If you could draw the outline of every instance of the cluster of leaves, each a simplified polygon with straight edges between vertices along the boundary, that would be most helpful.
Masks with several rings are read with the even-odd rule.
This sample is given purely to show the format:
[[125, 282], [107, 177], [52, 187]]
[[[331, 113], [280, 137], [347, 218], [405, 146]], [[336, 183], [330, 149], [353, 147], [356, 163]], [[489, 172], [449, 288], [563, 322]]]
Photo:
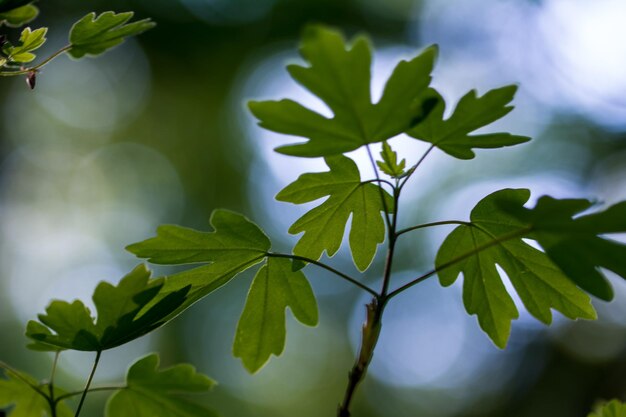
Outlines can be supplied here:
[[[36, 66], [24, 67], [36, 59], [35, 52], [45, 44], [48, 28], [42, 27], [34, 30], [29, 27], [23, 28], [18, 42], [14, 44], [8, 40], [7, 35], [0, 35], [0, 76], [27, 75], [27, 80], [32, 89], [35, 85], [35, 75], [39, 69], [58, 56], [65, 53], [76, 59], [84, 57], [85, 55], [96, 56], [121, 43], [127, 38], [141, 33], [153, 27], [154, 23], [147, 19], [128, 23], [133, 16], [133, 12], [118, 13], [107, 12], [97, 15], [91, 12], [75, 23], [70, 30], [68, 45], [55, 52]], [[39, 12], [36, 6], [32, 4], [32, 0], [0, 0], [0, 26], [19, 27], [28, 23], [35, 19]]]
[[[606, 235], [626, 232], [626, 202], [589, 214], [582, 213], [592, 206], [590, 201], [541, 197], [533, 209], [525, 207], [531, 192], [523, 189], [504, 189], [487, 196], [472, 210], [469, 221], [447, 220], [397, 230], [401, 191], [427, 155], [435, 149], [461, 160], [474, 158], [475, 150], [513, 146], [529, 141], [527, 137], [505, 133], [474, 133], [511, 112], [516, 86], [504, 86], [479, 95], [473, 90], [464, 95], [445, 119], [445, 99], [430, 85], [437, 49], [431, 46], [411, 60], [399, 62], [391, 74], [377, 103], [371, 102], [371, 46], [364, 36], [347, 42], [337, 31], [317, 26], [306, 29], [300, 51], [308, 66], [291, 65], [287, 69], [294, 79], [324, 102], [334, 115], [328, 118], [292, 100], [250, 102], [249, 107], [263, 128], [304, 139], [275, 149], [282, 154], [299, 157], [323, 157], [329, 171], [303, 174], [277, 194], [277, 200], [298, 204], [319, 202], [292, 225], [288, 232], [301, 235], [291, 254], [271, 251], [271, 241], [259, 227], [241, 214], [216, 209], [210, 219], [213, 231], [205, 232], [174, 225], [159, 226], [156, 236], [127, 247], [130, 252], [152, 263], [166, 265], [194, 265], [179, 273], [155, 279], [144, 265], [138, 266], [116, 285], [100, 283], [93, 294], [96, 316], [80, 301], [53, 301], [39, 318], [28, 323], [27, 332], [32, 349], [59, 352], [67, 349], [96, 352], [98, 359], [102, 351], [130, 342], [169, 322], [197, 301], [230, 282], [241, 272], [257, 267], [234, 338], [233, 352], [250, 372], [256, 372], [274, 355], [279, 355], [285, 347], [285, 309], [289, 308], [297, 320], [312, 327], [319, 321], [316, 300], [303, 269], [309, 265], [325, 268], [372, 295], [360, 350], [339, 415], [349, 416], [350, 399], [373, 354], [385, 306], [392, 298], [435, 274], [446, 287], [463, 274], [463, 303], [496, 345], [504, 348], [518, 312], [496, 266], [502, 267], [529, 313], [549, 325], [553, 309], [570, 318], [594, 319], [596, 314], [588, 294], [610, 301], [613, 291], [599, 268], [608, 269], [626, 278], [626, 245], [607, 239]], [[213, 382], [183, 365], [158, 373], [158, 358], [149, 356], [132, 365], [125, 385], [110, 398], [106, 415], [129, 416], [130, 404], [140, 408], [136, 415], [208, 415], [204, 408], [181, 401], [178, 392], [206, 392]], [[391, 288], [396, 240], [406, 233], [426, 227], [457, 224], [441, 246], [435, 260], [434, 269], [395, 289]], [[96, 18], [92, 13], [74, 25], [66, 51], [75, 57], [100, 53], [152, 25], [148, 20], [127, 24], [132, 14], [105, 13]], [[339, 249], [350, 221], [349, 248], [358, 271], [368, 270], [380, 245], [387, 241], [387, 259], [379, 291], [320, 261], [324, 254], [331, 258]], [[8, 379], [2, 382], [25, 398], [34, 398], [41, 407], [63, 407], [62, 400], [76, 394], [56, 391], [6, 367]], [[431, 144], [427, 152], [411, 166], [390, 147], [388, 140], [401, 134]], [[6, 54], [27, 57], [46, 33], [25, 29], [21, 49], [6, 49]], [[363, 178], [355, 161], [345, 154], [362, 147], [368, 152], [375, 174], [374, 178]], [[380, 160], [376, 161], [369, 145], [381, 143]], [[618, 405], [610, 405], [596, 417], [610, 417]]]

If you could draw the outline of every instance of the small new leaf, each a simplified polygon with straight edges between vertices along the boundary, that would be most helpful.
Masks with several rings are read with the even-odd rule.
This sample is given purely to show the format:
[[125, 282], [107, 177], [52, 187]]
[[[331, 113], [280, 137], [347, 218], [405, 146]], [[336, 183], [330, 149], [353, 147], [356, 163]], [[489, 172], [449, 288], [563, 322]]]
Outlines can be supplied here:
[[356, 37], [349, 46], [339, 32], [320, 26], [311, 26], [305, 32], [300, 50], [302, 57], [311, 65], [307, 67], [292, 65], [288, 66], [289, 73], [300, 84], [324, 101], [333, 113], [332, 119], [325, 117], [291, 100], [250, 102], [249, 109], [258, 118], [260, 126], [279, 133], [303, 137], [309, 141], [280, 147], [276, 151], [288, 155], [306, 157], [330, 156], [352, 151], [366, 144], [384, 141], [406, 131], [421, 120], [425, 115], [424, 103], [419, 99], [430, 83], [432, 71], [437, 50], [432, 46], [413, 59], [399, 62], [386, 84], [381, 98], [377, 104], [372, 103], [370, 90], [371, 76], [370, 71], [372, 51], [369, 42], [363, 37]]
[[39, 13], [38, 8], [33, 5], [27, 4], [29, 5], [22, 6], [15, 9], [9, 10], [4, 12], [0, 12], [0, 26], [5, 25], [11, 27], [19, 27], [30, 22], [36, 18]]
[[[11, 406], [14, 407], [8, 412], [7, 417], [50, 417], [54, 414], [52, 414], [48, 400], [43, 394], [49, 392], [49, 386], [41, 384], [33, 377], [22, 372], [12, 371], [5, 370], [6, 379], [0, 379], [0, 409]], [[61, 417], [70, 417], [74, 415], [64, 401], [57, 403], [56, 416]], [[57, 395], [62, 395], [65, 391], [55, 386], [55, 391]], [[35, 388], [40, 389], [39, 393]]]
[[475, 157], [474, 148], [497, 148], [515, 145], [529, 141], [529, 137], [513, 135], [508, 133], [497, 133], [469, 135], [474, 131], [490, 124], [506, 115], [514, 108], [510, 104], [518, 87], [511, 85], [489, 91], [479, 98], [476, 91], [472, 90], [462, 97], [451, 116], [447, 120], [443, 119], [445, 108], [445, 102], [441, 95], [432, 89], [426, 95], [437, 103], [424, 120], [411, 129], [407, 133], [414, 138], [431, 143], [450, 155], [460, 159], [471, 159]]
[[328, 196], [327, 200], [301, 217], [290, 227], [289, 232], [293, 234], [304, 233], [294, 248], [294, 254], [318, 260], [325, 250], [330, 257], [334, 255], [340, 247], [348, 219], [352, 214], [349, 242], [355, 265], [362, 271], [368, 268], [376, 252], [377, 245], [385, 240], [385, 226], [381, 213], [386, 209], [391, 212], [393, 208], [393, 198], [379, 186], [370, 182], [362, 183], [358, 167], [350, 158], [343, 156], [334, 156], [324, 159], [331, 171], [319, 173], [307, 173], [302, 175], [294, 182], [282, 190], [276, 197], [280, 201], [302, 204]]
[[613, 400], [599, 407], [593, 412], [588, 415], [588, 417], [626, 417], [626, 404], [623, 403], [617, 400]]
[[80, 58], [86, 55], [90, 55], [95, 56], [103, 53], [109, 49], [120, 44], [128, 37], [137, 35], [154, 27], [155, 23], [148, 19], [127, 23], [133, 16], [134, 12], [117, 13], [109, 11], [103, 13], [98, 16], [92, 12], [85, 16], [74, 24], [70, 32], [69, 39], [71, 46], [68, 52], [73, 58]]
[[381, 154], [382, 161], [376, 161], [379, 168], [386, 174], [393, 178], [400, 178], [405, 174], [406, 160], [402, 159], [398, 164], [397, 157], [397, 153], [393, 151], [389, 144], [385, 141], [383, 144]]
[[20, 38], [20, 44], [16, 46], [7, 45], [3, 48], [3, 52], [7, 55], [9, 61], [19, 63], [27, 63], [33, 61], [37, 56], [31, 52], [42, 46], [46, 40], [45, 36], [47, 32], [47, 28], [40, 28], [33, 31], [28, 27], [22, 31]]
[[301, 271], [294, 271], [291, 260], [280, 258], [269, 258], [266, 265], [260, 269], [254, 279], [247, 298], [244, 310], [238, 324], [233, 349], [234, 356], [241, 358], [246, 369], [252, 373], [258, 371], [269, 359], [272, 353], [277, 356], [281, 354], [284, 348], [286, 335], [285, 320], [285, 309], [289, 306], [295, 318], [305, 325], [314, 326], [318, 323], [318, 311], [315, 297], [309, 283]]
[[148, 333], [164, 324], [173, 312], [178, 311], [185, 301], [190, 288], [189, 286], [171, 292], [153, 302], [163, 284], [163, 279], [152, 280], [150, 271], [143, 265], [139, 265], [121, 280], [116, 287], [106, 282], [101, 282], [94, 291], [93, 299], [97, 312], [97, 319], [93, 318], [88, 308], [79, 299], [71, 303], [63, 301], [54, 301], [46, 308], [46, 314], [38, 315], [39, 321], [30, 321], [27, 326], [27, 336], [35, 342], [33, 348], [37, 350], [56, 350], [71, 349], [83, 351], [103, 351], [127, 343]]
[[211, 378], [196, 372], [192, 366], [187, 364], [180, 364], [164, 370], [159, 370], [159, 360], [158, 355], [152, 354], [139, 360], [131, 366], [127, 374], [127, 387], [117, 392], [108, 400], [105, 413], [106, 417], [207, 417], [218, 416], [213, 411], [203, 406], [188, 400], [187, 396], [191, 394], [202, 394], [208, 392], [215, 383]]
[[509, 337], [511, 321], [518, 317], [518, 312], [495, 266], [500, 266], [506, 273], [528, 311], [539, 320], [546, 324], [552, 323], [551, 309], [557, 310], [569, 318], [595, 319], [596, 315], [588, 296], [576, 286], [546, 254], [524, 242], [522, 238], [528, 237], [534, 227], [519, 220], [502, 208], [505, 207], [522, 207], [530, 195], [529, 191], [507, 189], [495, 192], [481, 200], [471, 212], [471, 224], [458, 226], [444, 241], [437, 254], [436, 263], [441, 284], [445, 286], [451, 285], [462, 272], [464, 277], [463, 290], [463, 300], [468, 313], [477, 315], [480, 326], [499, 348], [504, 348]]

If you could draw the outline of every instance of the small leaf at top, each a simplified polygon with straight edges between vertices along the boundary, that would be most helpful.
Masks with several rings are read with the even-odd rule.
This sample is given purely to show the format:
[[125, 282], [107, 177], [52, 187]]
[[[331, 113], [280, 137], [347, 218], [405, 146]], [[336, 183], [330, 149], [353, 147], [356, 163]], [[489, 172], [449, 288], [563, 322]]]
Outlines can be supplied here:
[[386, 174], [393, 178], [397, 178], [401, 177], [405, 174], [406, 160], [402, 159], [398, 164], [397, 156], [397, 152], [393, 151], [389, 144], [385, 141], [382, 146], [381, 155], [382, 161], [376, 161], [379, 168]]
[[126, 376], [127, 387], [118, 391], [109, 398], [105, 411], [106, 417], [213, 417], [218, 415], [207, 408], [188, 399], [189, 394], [202, 394], [208, 392], [215, 383], [211, 378], [197, 372], [191, 365], [181, 364], [159, 371], [159, 357], [155, 354], [151, 354], [135, 362], [130, 368]]
[[325, 250], [330, 257], [334, 255], [340, 247], [348, 219], [352, 214], [349, 242], [355, 265], [362, 271], [368, 268], [376, 252], [377, 245], [385, 240], [385, 226], [381, 213], [386, 207], [391, 213], [394, 204], [393, 199], [385, 190], [372, 182], [362, 183], [358, 167], [350, 158], [343, 156], [335, 156], [324, 159], [331, 171], [318, 173], [307, 173], [302, 175], [294, 182], [282, 190], [276, 197], [280, 201], [302, 204], [330, 196], [324, 202], [301, 217], [290, 227], [289, 232], [293, 234], [304, 233], [294, 248], [294, 254], [318, 260]]
[[318, 311], [315, 297], [309, 283], [301, 271], [294, 271], [291, 260], [282, 258], [269, 258], [266, 265], [259, 270], [249, 291], [244, 310], [238, 324], [233, 349], [234, 356], [242, 359], [244, 365], [249, 372], [253, 373], [259, 370], [269, 359], [272, 354], [279, 356], [284, 349], [286, 336], [285, 319], [285, 309], [289, 306], [295, 318], [305, 325], [314, 326], [318, 324]]
[[[51, 417], [52, 415], [48, 400], [34, 389], [35, 386], [45, 393], [49, 392], [49, 386], [44, 384], [40, 384], [36, 379], [26, 373], [15, 371], [5, 371], [6, 379], [0, 378], [0, 409], [13, 405], [13, 408], [8, 412], [7, 417]], [[74, 414], [63, 400], [57, 404], [56, 416], [61, 417], [72, 417]], [[57, 396], [67, 392], [55, 385], [54, 389]]]
[[3, 48], [3, 52], [7, 55], [9, 61], [19, 63], [27, 63], [32, 61], [37, 57], [31, 52], [42, 46], [46, 40], [45, 36], [47, 32], [47, 28], [40, 28], [33, 31], [28, 27], [21, 32], [20, 40], [20, 44], [16, 46], [7, 45]]
[[529, 237], [533, 226], [517, 219], [501, 207], [506, 206], [523, 206], [530, 196], [529, 190], [506, 189], [495, 192], [481, 200], [471, 212], [471, 224], [458, 226], [443, 242], [436, 257], [436, 265], [441, 283], [445, 286], [451, 285], [462, 272], [464, 277], [463, 290], [463, 300], [468, 313], [477, 315], [480, 326], [501, 349], [505, 346], [509, 336], [511, 321], [518, 317], [518, 312], [496, 268], [498, 264], [504, 271], [529, 312], [547, 325], [552, 321], [551, 309], [557, 310], [569, 318], [595, 319], [596, 315], [588, 296], [573, 283], [546, 254], [524, 242], [522, 238]]
[[139, 265], [122, 279], [116, 286], [106, 282], [101, 282], [94, 291], [93, 298], [97, 313], [97, 318], [93, 318], [88, 308], [79, 299], [70, 303], [63, 301], [54, 301], [47, 307], [46, 314], [39, 315], [39, 321], [30, 321], [27, 326], [27, 336], [35, 341], [34, 350], [45, 350], [45, 346], [52, 350], [70, 349], [84, 351], [101, 351], [119, 346], [144, 335], [164, 324], [169, 316], [183, 305], [190, 287], [181, 288], [162, 297], [157, 302], [151, 303], [163, 285], [163, 279], [152, 280], [150, 271], [143, 265]]
[[287, 155], [307, 157], [329, 156], [348, 152], [370, 143], [381, 142], [404, 132], [425, 116], [424, 103], [419, 99], [430, 83], [432, 71], [437, 51], [434, 47], [428, 48], [415, 58], [399, 63], [386, 83], [381, 99], [374, 105], [371, 99], [371, 47], [365, 37], [356, 37], [349, 46], [337, 31], [321, 26], [311, 26], [305, 31], [300, 50], [302, 56], [310, 66], [289, 65], [288, 71], [297, 82], [324, 101], [333, 113], [333, 118], [328, 118], [291, 100], [271, 101], [253, 101], [249, 103], [250, 110], [257, 118], [261, 127], [280, 133], [303, 137], [309, 141], [278, 147], [276, 151]]
[[588, 417], [626, 417], [626, 404], [625, 404], [618, 400], [613, 400], [599, 407], [593, 412], [588, 415]]
[[33, 5], [29, 4], [14, 9], [3, 12], [0, 12], [0, 26], [5, 25], [12, 27], [19, 27], [24, 25], [30, 22], [36, 18], [39, 13], [38, 8]]
[[450, 155], [460, 159], [471, 159], [475, 157], [473, 148], [497, 148], [515, 145], [529, 141], [528, 137], [502, 133], [480, 134], [471, 135], [472, 132], [490, 124], [506, 115], [512, 110], [513, 106], [508, 105], [513, 99], [517, 86], [510, 85], [490, 91], [478, 98], [476, 91], [472, 90], [462, 97], [451, 116], [444, 121], [445, 102], [439, 93], [431, 89], [427, 95], [437, 103], [424, 120], [411, 129], [407, 133], [414, 138], [431, 143]]
[[69, 40], [72, 48], [67, 52], [74, 58], [80, 58], [86, 55], [98, 55], [103, 53], [107, 50], [122, 43], [128, 37], [137, 35], [146, 31], [154, 27], [156, 24], [149, 19], [145, 19], [134, 22], [127, 23], [133, 16], [134, 12], [116, 13], [110, 11], [102, 13], [98, 16], [92, 12], [85, 16], [74, 24], [70, 32]]

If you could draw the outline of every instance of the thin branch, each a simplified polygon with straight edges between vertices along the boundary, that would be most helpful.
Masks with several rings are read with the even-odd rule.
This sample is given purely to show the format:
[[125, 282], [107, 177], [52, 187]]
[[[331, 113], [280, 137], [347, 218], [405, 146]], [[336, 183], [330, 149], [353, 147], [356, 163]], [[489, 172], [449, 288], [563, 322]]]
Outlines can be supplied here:
[[6, 371], [12, 374], [18, 379], [30, 387], [40, 395], [49, 401], [49, 397], [41, 388], [22, 376], [20, 372], [4, 362], [0, 361], [0, 367]]
[[411, 169], [410, 167], [409, 173], [403, 180], [399, 186], [399, 190], [401, 190], [408, 181], [409, 179], [418, 168], [423, 162], [430, 153], [435, 147], [435, 145], [431, 145], [418, 161]]
[[55, 396], [54, 389], [54, 382], [58, 361], [60, 355], [60, 351], [56, 351], [55, 354], [52, 367], [49, 383], [48, 387], [50, 396], [49, 398], [49, 402], [51, 410], [52, 417], [57, 417], [56, 406]]
[[378, 179], [373, 179], [362, 181], [363, 184], [368, 183], [377, 183], [389, 185], [391, 187], [395, 189], [397, 187], [393, 183], [387, 180], [383, 179], [380, 179], [376, 178]]
[[[389, 213], [389, 209], [386, 202], [384, 194], [384, 190], [380, 187], [380, 195], [384, 211], [384, 216], [387, 226], [388, 230], [391, 230], [391, 222]], [[380, 178], [374, 157], [373, 156], [369, 145], [366, 145], [366, 149], [377, 181], [382, 181]], [[395, 191], [395, 186], [394, 189]]]
[[79, 404], [74, 417], [78, 417], [83, 405], [90, 386], [96, 371], [102, 352], [98, 351], [96, 355], [92, 369], [87, 381], [86, 385], [82, 393]]
[[4, 72], [0, 71], [0, 76], [8, 76], [25, 75], [31, 72], [36, 71], [46, 65], [54, 59], [71, 49], [72, 45], [67, 45], [54, 53], [40, 63], [32, 67], [27, 68], [16, 71], [10, 71]]
[[447, 221], [441, 221], [422, 224], [403, 229], [397, 232], [396, 237], [414, 230], [436, 226], [445, 225], [471, 225], [471, 223], [469, 222], [453, 220]]
[[[89, 388], [88, 391], [89, 393], [103, 391], [116, 391], [126, 389], [129, 387], [126, 385], [122, 385], [120, 386], [106, 386]], [[83, 394], [84, 390], [79, 390], [81, 391], [76, 391], [67, 393], [60, 396], [55, 399], [55, 404], [66, 399]]]
[[442, 270], [449, 267], [474, 255], [493, 246], [497, 245], [505, 241], [523, 236], [533, 229], [530, 228], [526, 228], [504, 235], [472, 250], [439, 266], [423, 275], [417, 278], [393, 291], [385, 298], [385, 302], [411, 287], [438, 273]]
[[374, 290], [358, 281], [357, 280], [330, 266], [321, 262], [305, 257], [297, 255], [278, 253], [269, 252], [265, 254], [269, 257], [281, 258], [285, 258], [295, 260], [299, 260], [305, 262], [310, 263], [327, 270], [335, 274], [345, 280], [355, 285], [371, 294], [375, 297], [378, 298], [379, 295]]

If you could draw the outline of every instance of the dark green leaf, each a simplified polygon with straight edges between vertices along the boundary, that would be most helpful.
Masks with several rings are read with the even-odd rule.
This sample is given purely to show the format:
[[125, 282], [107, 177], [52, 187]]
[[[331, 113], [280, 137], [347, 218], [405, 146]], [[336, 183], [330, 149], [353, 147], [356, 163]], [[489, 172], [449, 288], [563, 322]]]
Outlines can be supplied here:
[[215, 382], [203, 374], [198, 374], [191, 365], [182, 364], [163, 370], [158, 370], [159, 362], [158, 354], [151, 354], [132, 365], [127, 374], [127, 388], [116, 392], [109, 400], [106, 407], [106, 417], [210, 417], [218, 415], [201, 405], [188, 400], [186, 395], [207, 393], [212, 387]]
[[20, 44], [16, 46], [9, 45], [4, 47], [3, 51], [8, 57], [9, 61], [19, 63], [27, 63], [33, 61], [37, 56], [31, 52], [42, 46], [46, 40], [45, 36], [47, 32], [47, 28], [40, 28], [33, 31], [28, 27], [22, 31], [20, 38]]
[[98, 55], [115, 46], [119, 45], [128, 37], [137, 35], [150, 29], [156, 24], [148, 19], [127, 23], [131, 19], [134, 14], [133, 12], [117, 13], [109, 11], [103, 13], [98, 16], [94, 13], [90, 13], [74, 24], [70, 32], [69, 40], [72, 48], [67, 52], [74, 58], [80, 58], [86, 55]]
[[238, 325], [233, 350], [234, 356], [241, 358], [245, 367], [251, 372], [257, 372], [269, 359], [271, 354], [280, 355], [284, 348], [286, 335], [285, 320], [285, 310], [288, 306], [296, 319], [307, 326], [315, 326], [318, 321], [318, 313], [316, 300], [309, 283], [303, 273], [299, 271], [293, 271], [291, 260], [280, 258], [269, 258], [266, 265], [261, 268], [254, 279], [247, 298], [245, 307]]
[[613, 400], [605, 404], [600, 407], [592, 413], [587, 416], [589, 417], [626, 417], [626, 405], [621, 402], [617, 400]]
[[440, 94], [432, 90], [426, 95], [436, 100], [436, 104], [425, 119], [407, 132], [411, 137], [431, 143], [450, 155], [460, 159], [471, 159], [475, 156], [473, 148], [498, 148], [506, 146], [511, 146], [529, 141], [528, 137], [513, 135], [506, 133], [498, 133], [469, 135], [474, 131], [488, 125], [509, 113], [514, 108], [508, 104], [512, 101], [517, 88], [516, 86], [506, 86], [488, 92], [479, 98], [474, 89], [461, 98], [453, 113], [448, 119], [444, 120], [445, 103]]
[[[35, 390], [35, 387], [46, 393], [50, 390], [47, 385], [41, 384], [34, 378], [22, 372], [10, 371], [5, 371], [6, 379], [0, 379], [0, 409], [13, 405], [13, 407], [6, 417], [51, 417], [52, 413], [47, 399], [40, 393]], [[61, 401], [57, 407], [57, 417], [72, 417], [73, 414], [65, 402]], [[62, 395], [65, 391], [55, 386], [55, 394]]]
[[579, 287], [604, 300], [612, 300], [613, 290], [599, 268], [606, 268], [626, 279], [626, 245], [603, 237], [605, 234], [626, 233], [626, 202], [622, 202], [600, 212], [574, 217], [591, 206], [592, 202], [585, 200], [558, 200], [547, 196], [539, 199], [534, 209], [526, 209], [520, 205], [516, 206], [511, 205], [503, 206], [519, 219], [532, 227], [533, 232], [529, 237], [536, 240], [550, 257]]
[[381, 142], [404, 132], [425, 116], [422, 102], [418, 99], [428, 86], [437, 51], [434, 47], [429, 48], [410, 61], [400, 61], [387, 82], [380, 101], [372, 105], [370, 90], [371, 47], [364, 37], [356, 37], [349, 47], [338, 32], [324, 27], [314, 26], [305, 30], [300, 53], [310, 66], [306, 67], [291, 65], [287, 68], [291, 76], [303, 86], [324, 101], [333, 113], [333, 118], [329, 119], [291, 100], [249, 102], [250, 111], [259, 119], [260, 126], [276, 132], [307, 138], [307, 142], [278, 147], [276, 151], [289, 155], [308, 157], [328, 156], [348, 152], [370, 143]]
[[97, 312], [97, 320], [92, 317], [88, 308], [79, 300], [70, 303], [63, 301], [54, 301], [46, 308], [46, 314], [39, 315], [39, 322], [29, 321], [26, 335], [36, 342], [33, 347], [37, 350], [44, 350], [48, 345], [53, 350], [71, 349], [85, 351], [101, 351], [121, 345], [144, 335], [165, 323], [172, 313], [178, 311], [185, 301], [190, 288], [189, 286], [171, 292], [153, 302], [163, 284], [163, 279], [151, 280], [149, 270], [143, 265], [139, 265], [115, 286], [102, 281], [94, 291], [93, 299]]
[[389, 144], [385, 141], [383, 144], [381, 154], [382, 161], [376, 161], [379, 168], [386, 174], [394, 178], [402, 177], [405, 173], [406, 162], [404, 158], [398, 163], [397, 153], [393, 151]]
[[[391, 196], [378, 185], [371, 183], [362, 183], [357, 165], [350, 158], [343, 156], [335, 156], [324, 159], [331, 171], [319, 173], [309, 173], [301, 175], [296, 181], [286, 187], [275, 197], [279, 200], [299, 204], [307, 203], [328, 196], [327, 200], [301, 217], [290, 227], [289, 232], [293, 234], [304, 233], [294, 248], [294, 254], [318, 260], [325, 249], [329, 256], [333, 256], [340, 247], [348, 219], [352, 215], [350, 234], [350, 247], [355, 264], [361, 270], [365, 270], [372, 261], [379, 243], [383, 242], [385, 237], [385, 226], [381, 213], [385, 207], [392, 212], [394, 202]], [[385, 205], [381, 197], [385, 197]]]
[[551, 309], [555, 309], [571, 319], [579, 318], [592, 319], [596, 316], [588, 296], [575, 285], [552, 261], [546, 254], [525, 243], [522, 239], [528, 236], [532, 228], [504, 210], [502, 206], [522, 206], [529, 199], [530, 191], [506, 189], [496, 192], [482, 199], [471, 212], [471, 225], [460, 225], [444, 241], [437, 255], [436, 264], [442, 285], [447, 286], [452, 284], [462, 272], [464, 277], [463, 298], [468, 313], [477, 315], [481, 327], [499, 347], [503, 348], [506, 344], [510, 331], [511, 320], [517, 318], [518, 312], [504, 285], [496, 266], [500, 266], [506, 273], [525, 306], [531, 314], [548, 325], [552, 319]]
[[4, 12], [0, 12], [0, 26], [4, 24], [10, 27], [19, 27], [25, 24], [30, 22], [36, 18], [39, 13], [38, 8], [33, 5], [25, 5], [12, 10], [9, 10]]

